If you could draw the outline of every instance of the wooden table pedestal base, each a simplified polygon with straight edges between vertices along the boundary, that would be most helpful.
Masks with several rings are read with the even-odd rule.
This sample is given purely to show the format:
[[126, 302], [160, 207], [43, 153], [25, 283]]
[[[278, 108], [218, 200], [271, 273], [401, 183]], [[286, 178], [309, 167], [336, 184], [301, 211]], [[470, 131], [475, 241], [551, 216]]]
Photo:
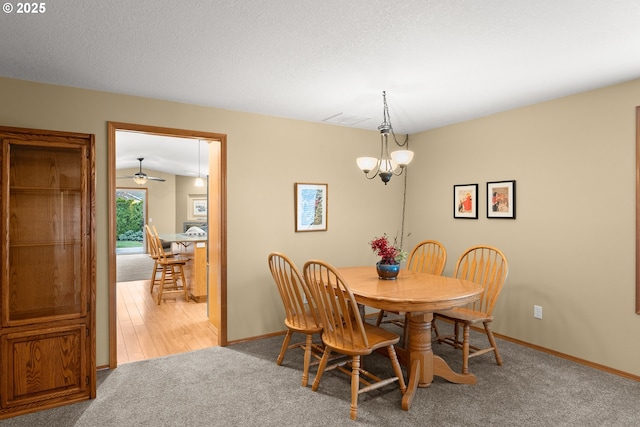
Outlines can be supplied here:
[[398, 355], [402, 363], [408, 367], [409, 381], [406, 393], [402, 399], [402, 406], [403, 410], [409, 410], [418, 387], [423, 388], [430, 386], [434, 376], [439, 376], [453, 383], [468, 384], [476, 384], [476, 377], [472, 374], [461, 374], [453, 371], [441, 357], [433, 355], [431, 344], [431, 323], [434, 316], [431, 312], [425, 313], [411, 313], [409, 317], [409, 342], [408, 349], [397, 348]]

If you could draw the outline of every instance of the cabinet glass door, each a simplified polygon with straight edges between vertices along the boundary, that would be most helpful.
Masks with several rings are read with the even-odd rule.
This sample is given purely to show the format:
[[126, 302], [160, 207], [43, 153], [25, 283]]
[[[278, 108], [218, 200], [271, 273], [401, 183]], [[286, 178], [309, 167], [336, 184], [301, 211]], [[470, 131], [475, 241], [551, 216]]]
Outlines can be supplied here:
[[3, 290], [3, 325], [9, 326], [84, 316], [87, 310], [86, 279], [86, 253], [84, 249], [87, 223], [84, 197], [86, 186], [86, 149], [82, 146], [61, 143], [41, 145], [36, 142], [5, 141], [3, 148], [3, 165], [9, 176], [3, 176], [3, 193], [9, 220], [1, 225], [9, 241], [4, 246], [6, 265]]

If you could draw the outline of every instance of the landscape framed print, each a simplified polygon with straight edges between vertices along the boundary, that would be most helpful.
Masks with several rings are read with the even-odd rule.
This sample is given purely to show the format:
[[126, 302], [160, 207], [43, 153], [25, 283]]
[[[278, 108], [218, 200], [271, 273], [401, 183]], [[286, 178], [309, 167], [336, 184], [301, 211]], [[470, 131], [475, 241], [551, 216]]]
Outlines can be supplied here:
[[294, 203], [295, 209], [295, 232], [318, 231], [327, 231], [327, 220], [328, 184], [299, 183], [295, 183], [295, 199]]
[[202, 220], [206, 218], [208, 213], [207, 204], [207, 198], [200, 195], [188, 195], [188, 205], [189, 203], [187, 219], [192, 220]]
[[466, 184], [464, 185], [454, 185], [453, 207], [454, 209], [454, 218], [478, 219], [478, 203], [477, 205], [478, 184]]
[[516, 219], [516, 180], [509, 180], [507, 181], [503, 181], [487, 182], [487, 218], [495, 218]]

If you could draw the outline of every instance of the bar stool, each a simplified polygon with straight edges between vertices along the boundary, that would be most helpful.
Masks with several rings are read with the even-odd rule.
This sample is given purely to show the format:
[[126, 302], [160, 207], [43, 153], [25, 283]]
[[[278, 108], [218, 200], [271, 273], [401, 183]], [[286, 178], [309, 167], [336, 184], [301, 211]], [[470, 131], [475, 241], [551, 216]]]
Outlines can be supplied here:
[[152, 291], [155, 281], [156, 269], [163, 271], [158, 282], [159, 287], [158, 296], [158, 305], [160, 305], [164, 294], [170, 294], [181, 293], [185, 296], [185, 301], [189, 302], [188, 289], [184, 271], [184, 267], [190, 259], [166, 253], [163, 249], [161, 240], [154, 226], [153, 231], [153, 235], [151, 239], [152, 246], [154, 246], [153, 251], [157, 255], [156, 266], [154, 269], [154, 279], [151, 284]]

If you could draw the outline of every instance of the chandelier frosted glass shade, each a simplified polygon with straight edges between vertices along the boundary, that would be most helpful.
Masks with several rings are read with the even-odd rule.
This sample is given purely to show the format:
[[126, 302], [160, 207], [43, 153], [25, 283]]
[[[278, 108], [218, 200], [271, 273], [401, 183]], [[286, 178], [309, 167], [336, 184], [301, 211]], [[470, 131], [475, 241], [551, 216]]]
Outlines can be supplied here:
[[367, 173], [377, 167], [378, 159], [371, 157], [360, 157], [356, 159], [357, 164], [360, 169], [366, 173]]
[[390, 120], [386, 98], [386, 92], [383, 91], [383, 104], [384, 102], [383, 114], [384, 118], [382, 123], [378, 128], [381, 138], [380, 158], [368, 157], [358, 157], [356, 160], [358, 167], [364, 172], [367, 179], [372, 179], [379, 175], [385, 186], [394, 175], [401, 175], [408, 164], [412, 161], [414, 154], [412, 151], [404, 149], [394, 151], [390, 153], [388, 145], [389, 135], [393, 136], [393, 141], [400, 147], [408, 146], [408, 136], [407, 134], [404, 142], [400, 143], [396, 140]]
[[403, 167], [407, 165], [412, 161], [414, 154], [411, 150], [398, 150], [390, 153], [391, 159], [400, 166]]

